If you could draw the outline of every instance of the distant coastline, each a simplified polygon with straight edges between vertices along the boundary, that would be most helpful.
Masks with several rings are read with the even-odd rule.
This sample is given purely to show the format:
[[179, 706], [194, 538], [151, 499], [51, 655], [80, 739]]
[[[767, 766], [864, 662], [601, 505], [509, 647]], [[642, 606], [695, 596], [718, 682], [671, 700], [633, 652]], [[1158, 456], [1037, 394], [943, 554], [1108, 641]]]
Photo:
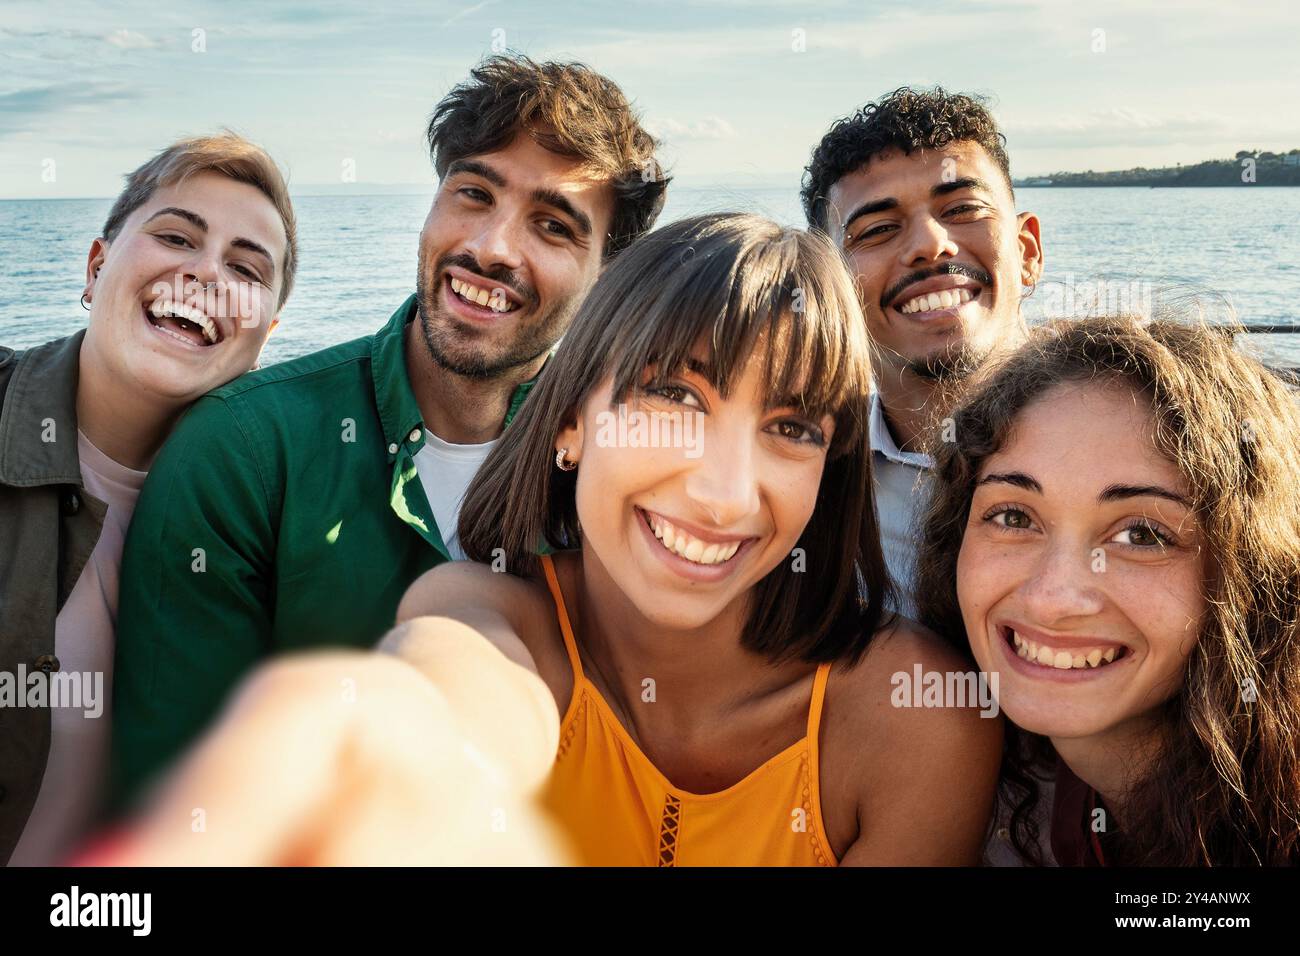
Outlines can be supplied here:
[[1192, 165], [1155, 168], [1141, 167], [1119, 171], [1058, 172], [1043, 176], [1026, 177], [1014, 181], [1015, 187], [1142, 187], [1153, 188], [1176, 187], [1279, 186], [1300, 186], [1300, 147], [1285, 153], [1264, 151], [1240, 150], [1233, 159], [1209, 160]]

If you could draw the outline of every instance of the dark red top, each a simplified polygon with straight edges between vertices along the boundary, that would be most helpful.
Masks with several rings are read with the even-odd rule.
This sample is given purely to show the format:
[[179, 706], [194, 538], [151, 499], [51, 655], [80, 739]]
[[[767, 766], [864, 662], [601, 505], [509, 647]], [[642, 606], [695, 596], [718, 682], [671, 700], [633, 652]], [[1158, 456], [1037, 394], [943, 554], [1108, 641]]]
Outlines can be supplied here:
[[[1105, 807], [1095, 790], [1075, 775], [1062, 760], [1058, 759], [1053, 804], [1051, 832], [1051, 847], [1058, 865], [1064, 867], [1096, 867], [1108, 865], [1104, 849], [1107, 844], [1113, 843], [1113, 835], [1107, 832], [1099, 833], [1093, 830], [1093, 811], [1100, 807], [1105, 812]], [[1109, 812], [1104, 820], [1109, 824]]]

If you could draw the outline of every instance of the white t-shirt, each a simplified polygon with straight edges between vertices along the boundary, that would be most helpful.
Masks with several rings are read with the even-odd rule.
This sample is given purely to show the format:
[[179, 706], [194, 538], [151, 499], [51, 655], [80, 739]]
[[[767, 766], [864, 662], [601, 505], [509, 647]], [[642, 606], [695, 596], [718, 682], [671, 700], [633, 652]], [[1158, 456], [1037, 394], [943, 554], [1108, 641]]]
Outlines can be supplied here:
[[458, 540], [458, 520], [461, 503], [470, 483], [498, 439], [480, 444], [454, 444], [444, 441], [426, 429], [424, 434], [425, 442], [413, 459], [435, 521], [452, 559], [461, 561], [466, 558]]
[[126, 531], [147, 472], [131, 470], [110, 459], [78, 431], [80, 469], [86, 493], [108, 505], [100, 536], [55, 622], [55, 652], [60, 668], [52, 677], [80, 675], [80, 706], [51, 706], [51, 742], [40, 792], [8, 865], [49, 866], [66, 859], [91, 827], [104, 794], [110, 739], [110, 710], [120, 567]]

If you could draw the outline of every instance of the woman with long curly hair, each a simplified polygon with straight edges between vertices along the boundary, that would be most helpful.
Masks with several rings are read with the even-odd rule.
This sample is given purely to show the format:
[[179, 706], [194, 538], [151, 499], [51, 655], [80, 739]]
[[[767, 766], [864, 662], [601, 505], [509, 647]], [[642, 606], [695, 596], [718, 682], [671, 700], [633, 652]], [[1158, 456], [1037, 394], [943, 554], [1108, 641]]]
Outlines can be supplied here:
[[1028, 344], [980, 378], [953, 410], [935, 450], [935, 483], [919, 566], [922, 623], [951, 638], [964, 635], [981, 670], [998, 676], [999, 701], [1008, 723], [1000, 797], [1014, 844], [1028, 862], [1038, 862], [1035, 811], [1044, 775], [1056, 774], [1050, 845], [1061, 865], [1284, 865], [1300, 860], [1300, 413], [1285, 384], [1234, 348], [1230, 336], [1193, 321], [1110, 319], [1059, 322], [1035, 331]]

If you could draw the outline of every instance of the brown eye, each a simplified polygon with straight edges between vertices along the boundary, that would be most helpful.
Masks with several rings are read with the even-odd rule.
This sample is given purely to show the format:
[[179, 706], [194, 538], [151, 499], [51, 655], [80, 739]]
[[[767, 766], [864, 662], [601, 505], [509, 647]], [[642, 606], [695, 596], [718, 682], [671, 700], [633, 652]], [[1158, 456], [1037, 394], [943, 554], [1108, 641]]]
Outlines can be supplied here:
[[[1172, 546], [1174, 542], [1172, 538], [1151, 525], [1143, 522], [1139, 522], [1126, 527], [1119, 532], [1114, 540], [1121, 544], [1136, 548], [1149, 549], [1155, 549]], [[1127, 537], [1128, 540], [1119, 540]]]
[[1028, 515], [1019, 509], [1010, 508], [999, 512], [993, 515], [990, 520], [1005, 527], [1015, 530], [1027, 530], [1031, 527], [1032, 523]]

